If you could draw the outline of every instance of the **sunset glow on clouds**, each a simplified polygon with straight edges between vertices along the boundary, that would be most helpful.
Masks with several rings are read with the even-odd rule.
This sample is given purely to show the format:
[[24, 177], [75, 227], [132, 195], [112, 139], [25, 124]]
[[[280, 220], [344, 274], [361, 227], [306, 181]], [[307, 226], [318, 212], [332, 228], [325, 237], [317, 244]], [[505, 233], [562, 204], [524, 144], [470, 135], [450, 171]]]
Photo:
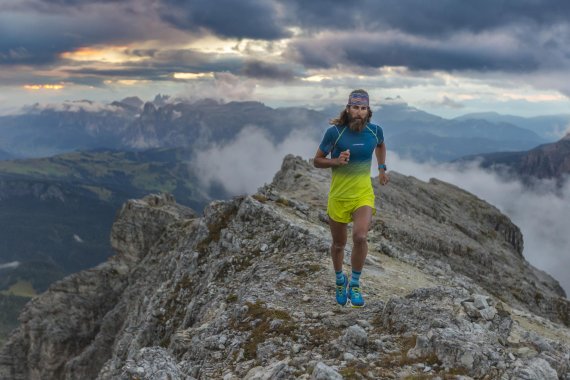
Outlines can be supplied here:
[[60, 90], [64, 88], [64, 86], [62, 85], [52, 85], [44, 84], [46, 85], [39, 84], [36, 84], [32, 85], [24, 85], [23, 87], [27, 90]]
[[141, 62], [149, 57], [145, 57], [135, 56], [127, 54], [127, 47], [109, 47], [93, 48], [83, 47], [71, 52], [65, 52], [61, 54], [61, 58], [81, 62], [99, 62], [115, 64], [119, 64], [129, 62]]
[[346, 91], [359, 87], [367, 88], [376, 99], [400, 96], [410, 103], [437, 114], [448, 115], [480, 111], [497, 111], [515, 114], [536, 114], [567, 112], [570, 86], [564, 78], [570, 66], [570, 21], [564, 16], [570, 9], [570, 4], [561, 0], [542, 3], [513, 0], [500, 3], [484, 0], [476, 4], [443, 0], [428, 3], [421, 0], [403, 2], [363, 0], [358, 5], [320, 0], [310, 2], [275, 0], [216, 1], [194, 0], [159, 0], [83, 1], [26, 0], [0, 2], [0, 23], [3, 34], [0, 44], [0, 91], [12, 93], [4, 103], [12, 107], [43, 100], [31, 97], [30, 90], [58, 90], [54, 99], [93, 98], [108, 101], [135, 94], [151, 99], [157, 92], [184, 96], [190, 82], [215, 84], [230, 77], [237, 87], [254, 85], [248, 99], [261, 101], [273, 106], [302, 105], [320, 106], [343, 101]]

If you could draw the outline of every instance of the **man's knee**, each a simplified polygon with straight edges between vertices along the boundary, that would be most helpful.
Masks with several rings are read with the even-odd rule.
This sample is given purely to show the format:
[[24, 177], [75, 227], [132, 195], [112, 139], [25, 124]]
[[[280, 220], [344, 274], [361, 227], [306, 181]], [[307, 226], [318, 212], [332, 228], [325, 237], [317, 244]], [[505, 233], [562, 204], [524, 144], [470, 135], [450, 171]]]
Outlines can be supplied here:
[[355, 232], [352, 237], [353, 237], [353, 244], [355, 245], [362, 244], [366, 244], [367, 242], [367, 233], [363, 233]]
[[346, 242], [338, 241], [333, 241], [331, 247], [333, 251], [337, 251], [344, 250], [346, 245]]

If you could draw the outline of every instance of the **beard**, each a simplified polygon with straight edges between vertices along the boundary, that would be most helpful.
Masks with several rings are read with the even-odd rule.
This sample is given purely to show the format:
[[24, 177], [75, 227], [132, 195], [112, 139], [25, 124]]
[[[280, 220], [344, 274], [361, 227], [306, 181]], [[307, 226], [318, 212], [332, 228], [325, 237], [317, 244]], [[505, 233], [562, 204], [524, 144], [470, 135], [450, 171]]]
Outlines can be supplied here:
[[361, 118], [354, 118], [349, 115], [348, 116], [348, 120], [349, 128], [353, 131], [357, 132], [361, 132], [366, 124], [366, 120]]

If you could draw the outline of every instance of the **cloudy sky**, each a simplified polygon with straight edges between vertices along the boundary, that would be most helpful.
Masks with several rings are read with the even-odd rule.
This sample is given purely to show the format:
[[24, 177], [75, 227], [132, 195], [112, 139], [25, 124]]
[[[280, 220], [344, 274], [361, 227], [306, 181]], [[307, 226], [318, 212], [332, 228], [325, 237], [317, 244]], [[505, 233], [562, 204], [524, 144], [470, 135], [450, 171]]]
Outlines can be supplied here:
[[368, 88], [375, 104], [387, 97], [400, 96], [413, 106], [447, 117], [478, 111], [494, 111], [525, 116], [568, 112], [570, 89], [567, 73], [570, 63], [570, 2], [563, 0], [491, 0], [469, 1], [441, 0], [363, 0], [356, 2], [329, 0], [88, 0], [0, 0], [0, 112], [7, 112], [29, 103], [84, 99], [109, 101], [135, 94], [146, 100], [158, 93], [199, 98], [204, 95], [231, 100], [259, 100], [271, 106], [303, 105], [316, 108], [332, 103], [344, 102], [348, 90], [359, 87]]

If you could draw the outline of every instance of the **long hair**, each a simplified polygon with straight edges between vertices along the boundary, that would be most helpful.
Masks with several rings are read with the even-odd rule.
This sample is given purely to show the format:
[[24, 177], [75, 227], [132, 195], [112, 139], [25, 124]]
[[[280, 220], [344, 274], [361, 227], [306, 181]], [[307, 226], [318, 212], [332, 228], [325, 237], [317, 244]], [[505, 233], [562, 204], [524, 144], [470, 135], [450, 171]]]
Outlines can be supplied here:
[[[329, 122], [330, 125], [344, 126], [348, 126], [349, 124], [349, 106], [346, 106], [344, 110], [342, 110], [338, 118], [330, 119]], [[369, 106], [368, 112], [368, 116], [365, 122], [368, 123], [370, 122], [372, 115], [372, 111]]]

